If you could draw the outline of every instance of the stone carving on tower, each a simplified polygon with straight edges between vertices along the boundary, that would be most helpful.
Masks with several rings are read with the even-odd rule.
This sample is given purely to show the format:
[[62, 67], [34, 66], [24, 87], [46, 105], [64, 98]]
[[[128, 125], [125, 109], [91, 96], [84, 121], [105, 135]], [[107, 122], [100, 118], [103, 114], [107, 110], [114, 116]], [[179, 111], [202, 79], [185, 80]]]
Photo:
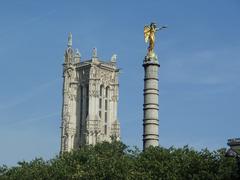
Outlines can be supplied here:
[[110, 61], [106, 62], [98, 59], [96, 47], [93, 50], [91, 60], [82, 61], [80, 52], [78, 50], [74, 51], [72, 47], [72, 35], [70, 32], [68, 39], [68, 46], [65, 53], [63, 68], [63, 99], [62, 112], [61, 135], [61, 148], [60, 153], [81, 147], [85, 145], [95, 144], [104, 141], [110, 141], [113, 139], [120, 140], [120, 125], [117, 117], [118, 101], [118, 91], [119, 87], [118, 78], [119, 70], [116, 65], [116, 55], [113, 55]]

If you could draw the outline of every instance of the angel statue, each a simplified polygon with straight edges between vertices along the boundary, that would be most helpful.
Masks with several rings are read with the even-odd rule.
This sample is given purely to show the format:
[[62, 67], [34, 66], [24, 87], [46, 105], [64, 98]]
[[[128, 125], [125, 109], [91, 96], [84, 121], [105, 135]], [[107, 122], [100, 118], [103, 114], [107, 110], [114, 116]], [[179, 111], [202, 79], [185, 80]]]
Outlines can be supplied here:
[[163, 26], [159, 28], [157, 28], [156, 24], [152, 22], [149, 27], [147, 24], [144, 28], [144, 34], [145, 42], [147, 43], [149, 40], [148, 55], [148, 56], [152, 57], [155, 56], [154, 52], [153, 48], [154, 50], [155, 36], [155, 32], [162, 29], [167, 28], [166, 26]]

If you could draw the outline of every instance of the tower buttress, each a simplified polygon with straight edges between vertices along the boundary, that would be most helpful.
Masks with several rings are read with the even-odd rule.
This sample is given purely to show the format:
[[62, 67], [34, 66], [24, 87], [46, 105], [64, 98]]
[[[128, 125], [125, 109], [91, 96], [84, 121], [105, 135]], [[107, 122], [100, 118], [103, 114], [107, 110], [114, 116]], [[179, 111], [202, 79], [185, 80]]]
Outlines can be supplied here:
[[76, 76], [76, 70], [74, 64], [74, 51], [72, 48], [72, 35], [70, 32], [68, 39], [67, 49], [65, 50], [65, 54], [63, 68], [63, 96], [62, 113], [61, 134], [61, 145], [60, 152], [66, 151], [72, 149], [74, 146], [74, 141], [76, 128], [76, 124], [73, 115], [75, 111], [75, 100], [77, 95], [76, 90], [76, 82], [75, 84]]

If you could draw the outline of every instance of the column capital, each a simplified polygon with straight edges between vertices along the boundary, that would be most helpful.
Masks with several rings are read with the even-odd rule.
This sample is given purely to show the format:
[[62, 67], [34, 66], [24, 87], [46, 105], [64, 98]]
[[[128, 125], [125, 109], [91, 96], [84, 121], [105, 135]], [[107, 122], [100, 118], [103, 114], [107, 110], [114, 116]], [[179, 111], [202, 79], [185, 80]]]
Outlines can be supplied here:
[[158, 61], [157, 55], [152, 56], [146, 55], [148, 56], [145, 56], [143, 63], [143, 65], [144, 67], [150, 65], [155, 65], [160, 66], [159, 62]]

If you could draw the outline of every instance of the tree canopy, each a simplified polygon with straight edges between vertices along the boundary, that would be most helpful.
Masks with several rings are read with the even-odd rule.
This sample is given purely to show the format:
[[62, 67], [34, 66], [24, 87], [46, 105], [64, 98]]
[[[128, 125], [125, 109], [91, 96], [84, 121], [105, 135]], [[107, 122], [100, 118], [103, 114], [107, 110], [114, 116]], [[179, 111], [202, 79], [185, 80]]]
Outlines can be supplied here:
[[186, 146], [182, 148], [175, 148], [151, 147], [142, 152], [136, 148], [132, 149], [129, 148], [121, 142], [114, 142], [112, 143], [104, 142], [93, 146], [86, 146], [80, 149], [67, 152], [62, 155], [46, 161], [41, 158], [37, 158], [29, 162], [21, 161], [14, 167], [0, 166], [0, 179], [22, 179], [26, 180], [39, 179], [105, 179], [138, 179], [179, 180], [230, 180], [239, 179], [237, 164], [234, 158], [225, 158], [225, 149], [221, 149], [216, 151], [211, 152], [206, 149], [199, 151], [193, 149]]

